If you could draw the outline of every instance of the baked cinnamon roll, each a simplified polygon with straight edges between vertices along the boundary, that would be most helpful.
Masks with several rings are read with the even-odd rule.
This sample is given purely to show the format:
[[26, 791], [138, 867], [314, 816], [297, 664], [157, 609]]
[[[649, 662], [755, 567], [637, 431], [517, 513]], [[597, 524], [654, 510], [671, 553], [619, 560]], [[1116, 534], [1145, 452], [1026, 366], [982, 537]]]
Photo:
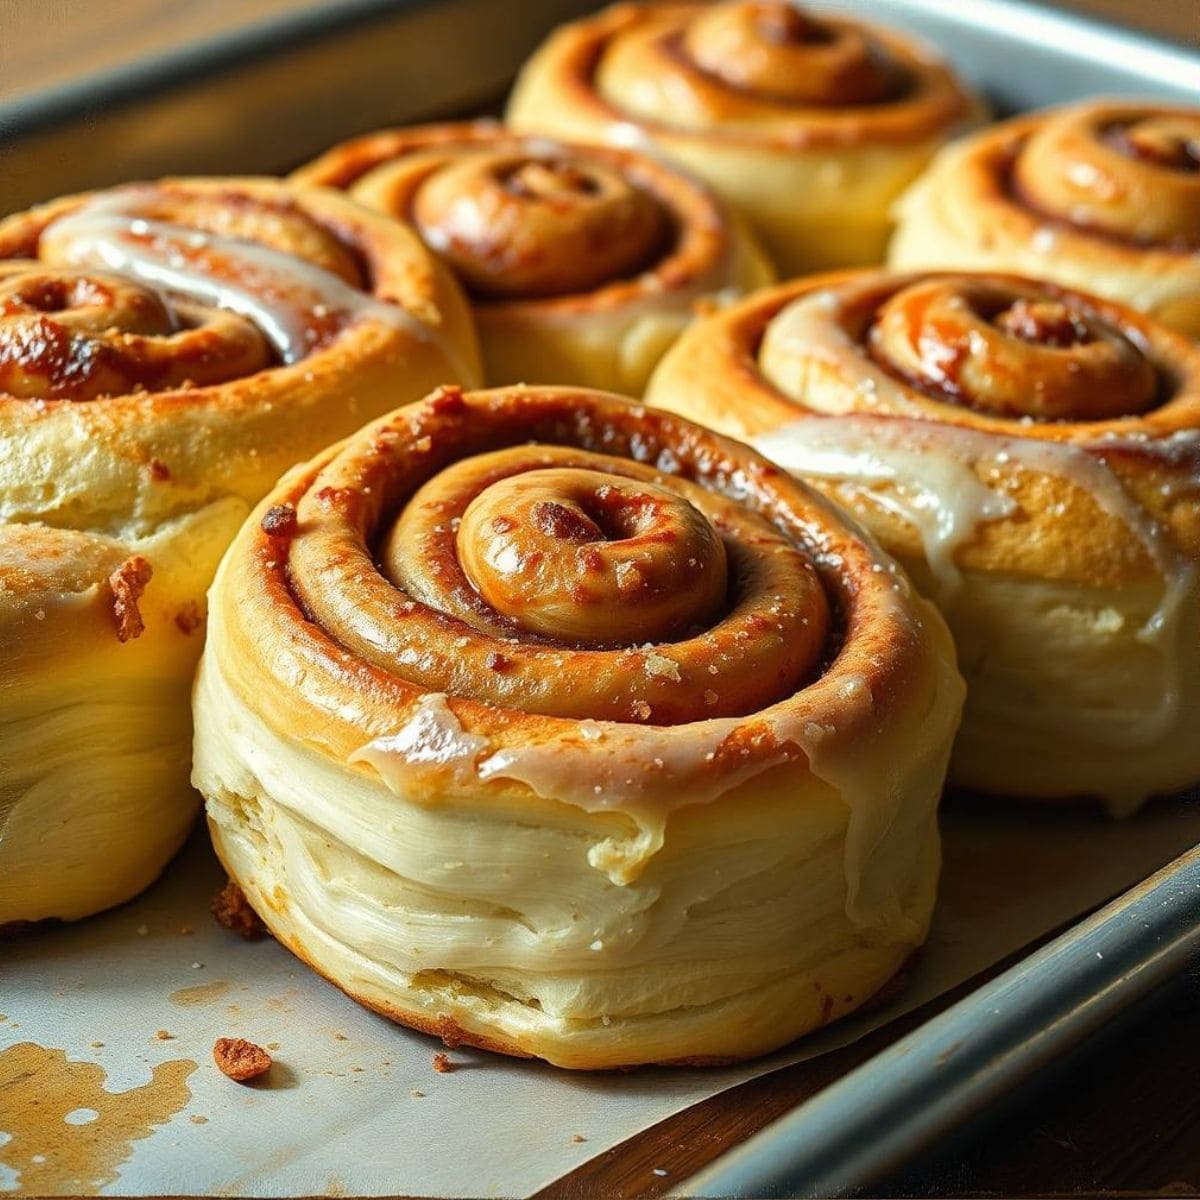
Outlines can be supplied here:
[[730, 1], [715, 3], [620, 4], [557, 30], [522, 69], [506, 117], [519, 132], [655, 149], [704, 179], [750, 221], [784, 275], [826, 267], [878, 263], [884, 256], [891, 204], [945, 140], [981, 116], [982, 104], [929, 51], [895, 32], [839, 17], [811, 14], [784, 0]]
[[58, 200], [0, 222], [0, 923], [78, 917], [127, 899], [149, 883], [181, 841], [198, 805], [190, 786], [190, 682], [202, 643], [205, 595], [220, 555], [250, 509], [286, 467], [440, 380], [477, 378], [477, 352], [467, 310], [454, 282], [410, 231], [339, 196], [271, 181], [191, 180], [144, 185]]
[[1197, 337], [1200, 333], [1200, 108], [1127, 101], [1092, 101], [1030, 114], [989, 128], [944, 151], [898, 204], [899, 225], [889, 253], [889, 264], [902, 269], [922, 267], [1005, 270], [1034, 274], [1121, 301]]
[[702, 323], [665, 359], [647, 394], [653, 402], [744, 438], [851, 509], [908, 569], [919, 589], [938, 601], [955, 635], [968, 697], [950, 779], [970, 789], [1028, 797], [1100, 797], [1118, 812], [1200, 780], [1200, 351], [1186, 337], [1120, 304], [1017, 276], [856, 273], [796, 280]]
[[358, 200], [408, 222], [452, 266], [471, 299], [490, 383], [545, 382], [576, 384], [640, 394], [657, 360], [690, 320], [696, 307], [737, 297], [771, 281], [772, 270], [745, 230], [705, 187], [655, 159], [627, 149], [565, 145], [511, 134], [495, 122], [481, 121], [378, 132], [339, 145], [295, 175], [298, 181], [347, 189]]
[[889, 560], [860, 539], [824, 501], [750, 451], [684, 421], [590, 390], [516, 388], [466, 394], [448, 388], [375, 424], [286, 477], [243, 528], [219, 571], [196, 693], [195, 783], [207, 798], [210, 827], [221, 860], [279, 939], [356, 999], [406, 1024], [456, 1040], [574, 1068], [737, 1059], [772, 1049], [858, 1006], [898, 969], [926, 932], [938, 870], [936, 806], [962, 696], [946, 628]]

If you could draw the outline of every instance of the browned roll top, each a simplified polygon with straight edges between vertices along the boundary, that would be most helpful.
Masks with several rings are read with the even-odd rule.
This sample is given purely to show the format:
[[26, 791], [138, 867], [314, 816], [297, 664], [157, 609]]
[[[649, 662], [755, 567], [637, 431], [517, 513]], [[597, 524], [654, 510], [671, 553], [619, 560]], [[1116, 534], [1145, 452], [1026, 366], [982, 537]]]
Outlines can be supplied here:
[[1110, 306], [1102, 310], [1086, 297], [1048, 285], [1011, 277], [934, 276], [913, 281], [884, 297], [878, 307], [861, 313], [859, 335], [875, 361], [909, 385], [931, 397], [999, 417], [1045, 421], [1101, 420], [1143, 413], [1159, 402], [1171, 384], [1148, 355], [1141, 333]]
[[[157, 256], [175, 271], [202, 279], [212, 287], [239, 286], [255, 289], [267, 305], [289, 304], [301, 325], [305, 353], [322, 347], [339, 334], [351, 313], [321, 304], [320, 285], [309, 285], [303, 270], [308, 267], [365, 294], [370, 287], [351, 250], [336, 232], [287, 198], [208, 186], [202, 193], [169, 183], [120, 188], [93, 198], [72, 198], [10, 219], [0, 231], [0, 394], [28, 400], [87, 401], [109, 396], [209, 386], [247, 377], [280, 361], [279, 353], [250, 316], [229, 306], [187, 297], [178, 290], [140, 280], [126, 271], [113, 272], [76, 262], [80, 232], [59, 233], [73, 218], [93, 211], [99, 221], [118, 213], [129, 225], [115, 236], [132, 252]], [[256, 270], [255, 247], [288, 256], [295, 265], [295, 297], [284, 295], [278, 271]]]
[[[666, 439], [668, 420], [601, 394], [547, 389], [471, 396], [448, 389], [327, 464], [294, 509], [267, 513], [267, 553], [277, 557], [286, 543], [287, 579], [308, 619], [354, 656], [422, 688], [542, 715], [664, 725], [756, 712], [804, 687], [830, 654], [835, 608], [804, 544], [779, 527], [752, 480], [743, 478], [752, 502], [734, 498], [739, 468], [690, 426], [678, 445]], [[673, 473], [655, 467], [661, 454]]]
[[373, 208], [414, 224], [425, 242], [451, 264], [471, 295], [482, 305], [562, 301], [564, 305], [584, 301], [600, 310], [639, 296], [719, 283], [730, 258], [729, 233], [722, 208], [702, 186], [650, 157], [614, 147], [574, 145], [514, 135], [495, 122], [483, 121], [377, 132], [343, 143], [295, 174], [296, 180], [344, 189]]
[[588, 291], [613, 280], [629, 277], [652, 264], [661, 254], [672, 235], [671, 221], [659, 199], [604, 163], [560, 157], [500, 154], [456, 163], [427, 180], [412, 200], [412, 216], [425, 241], [445, 255], [473, 293], [482, 297], [536, 298]]
[[1102, 103], [1062, 111], [1035, 125], [1015, 149], [1010, 168], [1013, 188], [1020, 199], [1043, 214], [1076, 227], [1121, 240], [1179, 250], [1200, 249], [1200, 109]]
[[678, 51], [698, 67], [732, 87], [765, 99], [784, 103], [838, 106], [873, 103], [894, 97], [905, 89], [907, 80], [903, 68], [860, 26], [819, 19], [787, 2], [757, 2], [718, 4], [695, 18], [675, 43]]

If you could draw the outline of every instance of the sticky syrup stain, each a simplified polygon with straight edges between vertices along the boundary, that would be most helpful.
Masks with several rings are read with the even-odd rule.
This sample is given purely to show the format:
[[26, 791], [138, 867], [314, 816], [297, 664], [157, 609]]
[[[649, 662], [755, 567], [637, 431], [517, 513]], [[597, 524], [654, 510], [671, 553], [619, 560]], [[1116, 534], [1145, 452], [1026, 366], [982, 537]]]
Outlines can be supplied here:
[[[172, 1060], [154, 1066], [150, 1083], [115, 1094], [104, 1088], [105, 1070], [96, 1063], [68, 1060], [64, 1051], [24, 1042], [0, 1051], [0, 1131], [10, 1136], [0, 1147], [0, 1163], [16, 1173], [18, 1191], [34, 1195], [93, 1195], [117, 1179], [119, 1167], [131, 1157], [134, 1142], [147, 1137], [184, 1108], [192, 1097], [186, 1082], [198, 1065], [192, 1060]], [[77, 1124], [82, 1115], [90, 1118]]]
[[190, 1007], [214, 1002], [230, 991], [231, 985], [228, 981], [217, 980], [206, 984], [181, 988], [170, 993], [169, 998], [170, 1002], [178, 1006]]

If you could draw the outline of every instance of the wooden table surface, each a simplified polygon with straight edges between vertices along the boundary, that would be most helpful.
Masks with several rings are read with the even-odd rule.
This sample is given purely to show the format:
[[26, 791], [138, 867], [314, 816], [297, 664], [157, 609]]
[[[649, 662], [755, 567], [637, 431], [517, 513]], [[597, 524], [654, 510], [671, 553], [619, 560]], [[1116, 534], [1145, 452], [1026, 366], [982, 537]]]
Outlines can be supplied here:
[[[873, 1194], [924, 1196], [1200, 1195], [1200, 968], [1127, 1027], [1075, 1063], [1045, 1090], [1020, 1098], [1000, 1120], [974, 1124], [950, 1145], [940, 1146], [898, 1176], [873, 1186]], [[116, 4], [87, 0], [0, 0], [0, 98], [66, 82], [184, 42], [262, 20], [282, 11], [318, 7], [318, 0], [128, 0]], [[679, 1189], [686, 1177], [760, 1129], [930, 1014], [924, 1010], [838, 1053], [758, 1079], [688, 1109], [589, 1162], [542, 1193], [542, 1198], [653, 1196]], [[1200, 44], [1200, 0], [1066, 0], [1064, 5]]]

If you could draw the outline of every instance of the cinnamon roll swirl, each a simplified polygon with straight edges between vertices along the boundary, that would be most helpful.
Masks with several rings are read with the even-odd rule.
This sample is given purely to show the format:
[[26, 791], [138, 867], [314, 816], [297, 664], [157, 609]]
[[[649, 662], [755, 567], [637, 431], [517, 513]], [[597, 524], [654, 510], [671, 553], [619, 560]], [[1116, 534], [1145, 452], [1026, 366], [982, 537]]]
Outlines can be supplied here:
[[359, 201], [411, 223], [456, 272], [470, 298], [483, 346], [486, 378], [493, 384], [552, 382], [607, 388], [640, 395], [656, 362], [689, 321], [696, 306], [737, 297], [772, 280], [771, 268], [741, 225], [705, 187], [655, 159], [630, 150], [566, 145], [513, 135], [495, 122], [482, 121], [383, 131], [341, 144], [296, 174], [297, 181], [347, 189]]
[[190, 682], [203, 638], [205, 594], [220, 555], [249, 510], [285, 468], [397, 403], [447, 379], [474, 380], [478, 371], [469, 314], [454, 282], [410, 231], [339, 196], [266, 180], [177, 180], [58, 200], [0, 222], [0, 923], [79, 917], [127, 899], [151, 881], [182, 839], [198, 805], [190, 786]]
[[984, 274], [893, 274], [858, 272], [799, 280], [762, 294], [702, 324], [665, 359], [649, 390], [651, 401], [744, 438], [851, 509], [907, 567], [918, 587], [939, 603], [956, 637], [968, 697], [950, 779], [971, 789], [1028, 797], [1100, 797], [1117, 812], [1200, 779], [1200, 353], [1186, 337], [1122, 305], [1022, 277]]
[[195, 783], [206, 796], [213, 840], [225, 865], [279, 939], [359, 1001], [406, 1024], [460, 1041], [574, 1068], [735, 1059], [767, 1051], [859, 1005], [897, 970], [926, 932], [938, 872], [937, 801], [962, 697], [948, 633], [935, 611], [821, 499], [750, 451], [690, 424], [603, 393], [559, 388], [515, 388], [468, 394], [450, 388], [382, 420], [287, 476], [245, 525], [219, 570], [196, 695]]
[[506, 116], [519, 132], [654, 149], [703, 178], [753, 225], [780, 271], [786, 275], [826, 267], [877, 263], [883, 259], [889, 226], [889, 207], [945, 140], [983, 114], [980, 102], [928, 51], [895, 32], [839, 17], [810, 14], [786, 0], [723, 0], [717, 3], [621, 3], [558, 30], [534, 55], [518, 79]]
[[1200, 108], [1124, 101], [1092, 101], [1035, 113], [996, 125], [946, 149], [897, 205], [899, 224], [889, 252], [889, 264], [901, 269], [923, 267], [1004, 270], [1034, 274], [1123, 302], [1200, 338]]

